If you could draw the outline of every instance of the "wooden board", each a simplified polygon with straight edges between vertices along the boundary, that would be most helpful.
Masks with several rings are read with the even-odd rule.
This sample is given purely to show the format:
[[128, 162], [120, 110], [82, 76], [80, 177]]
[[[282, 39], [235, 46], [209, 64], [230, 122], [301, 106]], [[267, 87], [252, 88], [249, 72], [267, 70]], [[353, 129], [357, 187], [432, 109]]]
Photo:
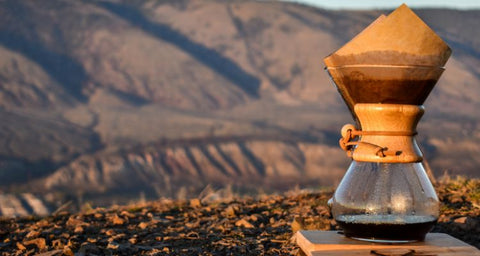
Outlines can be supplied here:
[[480, 256], [480, 251], [474, 247], [467, 244], [446, 234], [440, 233], [428, 233], [424, 242], [419, 242], [403, 244], [385, 244], [365, 242], [347, 238], [336, 231], [313, 231], [300, 230], [293, 236], [297, 244], [304, 253], [309, 256], [336, 255], [341, 255], [370, 256], [374, 255], [403, 256], [446, 256], [461, 255]]

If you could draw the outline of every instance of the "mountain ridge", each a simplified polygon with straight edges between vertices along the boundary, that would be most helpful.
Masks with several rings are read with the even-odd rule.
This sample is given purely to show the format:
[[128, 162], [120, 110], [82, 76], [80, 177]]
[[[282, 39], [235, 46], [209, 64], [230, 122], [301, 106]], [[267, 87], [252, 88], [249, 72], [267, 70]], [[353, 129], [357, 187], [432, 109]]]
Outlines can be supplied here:
[[[76, 2], [55, 0], [44, 4], [9, 0], [0, 3], [0, 156], [0, 190], [6, 192], [31, 189], [43, 193], [54, 191], [53, 186], [47, 189], [44, 184], [59, 182], [62, 193], [68, 193], [69, 184], [76, 184], [77, 188], [101, 186], [101, 179], [74, 179], [76, 170], [82, 175], [104, 176], [103, 164], [113, 157], [124, 172], [118, 180], [93, 194], [91, 198], [116, 190], [129, 182], [128, 168], [134, 168], [128, 154], [145, 159], [144, 150], [158, 155], [153, 169], [146, 164], [129, 174], [138, 175], [146, 170], [152, 170], [153, 176], [143, 182], [162, 182], [166, 179], [177, 179], [181, 188], [182, 175], [192, 175], [190, 183], [197, 190], [211, 182], [194, 175], [201, 165], [190, 161], [201, 159], [213, 179], [227, 172], [232, 174], [217, 184], [225, 184], [230, 179], [240, 187], [251, 181], [236, 179], [254, 163], [264, 166], [263, 171], [272, 182], [263, 180], [261, 168], [255, 184], [264, 184], [267, 188], [283, 189], [296, 185], [335, 184], [341, 177], [349, 161], [336, 144], [342, 124], [353, 122], [335, 87], [323, 69], [322, 59], [347, 41], [385, 11], [331, 11], [291, 3], [263, 1], [93, 1]], [[435, 174], [449, 173], [478, 177], [480, 134], [480, 118], [477, 113], [480, 103], [480, 37], [475, 32], [480, 21], [479, 12], [437, 9], [414, 9], [416, 13], [452, 47], [453, 54], [442, 77], [425, 103], [426, 113], [418, 127], [418, 140]], [[152, 196], [175, 194], [151, 187]], [[232, 142], [237, 149], [230, 152], [217, 150]], [[167, 151], [179, 153], [183, 158], [175, 156], [167, 163]], [[180, 168], [177, 177], [164, 170]], [[306, 158], [313, 164], [308, 168], [301, 164]], [[113, 173], [104, 179], [116, 180], [118, 173]], [[180, 147], [174, 141], [191, 141]], [[275, 157], [284, 164], [284, 168], [275, 164]], [[135, 190], [142, 190], [142, 183], [138, 180]]]

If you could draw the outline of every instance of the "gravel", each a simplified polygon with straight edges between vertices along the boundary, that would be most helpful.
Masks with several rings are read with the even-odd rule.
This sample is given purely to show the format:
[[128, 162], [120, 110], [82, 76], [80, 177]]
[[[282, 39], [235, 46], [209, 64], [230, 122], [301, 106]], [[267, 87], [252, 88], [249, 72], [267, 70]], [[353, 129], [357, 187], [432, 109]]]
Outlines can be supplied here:
[[[0, 219], [0, 255], [183, 255], [300, 255], [298, 249], [291, 239], [294, 232], [301, 229], [334, 230], [338, 227], [330, 215], [327, 202], [334, 191], [323, 191], [315, 193], [298, 192], [282, 195], [271, 195], [254, 198], [245, 197], [234, 199], [205, 202], [199, 199], [183, 200], [162, 200], [134, 205], [92, 209], [78, 213], [61, 212], [44, 218], [34, 216], [9, 219]], [[480, 209], [478, 205], [480, 197], [480, 180], [448, 179], [436, 187], [442, 202], [441, 215], [433, 232], [444, 232], [480, 248]]]

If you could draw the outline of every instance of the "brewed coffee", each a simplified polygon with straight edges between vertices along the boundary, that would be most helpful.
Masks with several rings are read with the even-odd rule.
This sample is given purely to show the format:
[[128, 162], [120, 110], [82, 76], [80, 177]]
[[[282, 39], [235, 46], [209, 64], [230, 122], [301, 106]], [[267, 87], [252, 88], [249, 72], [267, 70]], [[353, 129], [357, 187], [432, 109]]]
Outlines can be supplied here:
[[377, 80], [373, 79], [365, 80], [359, 80], [345, 77], [343, 87], [344, 85], [353, 102], [348, 102], [346, 103], [353, 106], [358, 103], [372, 103], [395, 104], [407, 104], [420, 105], [424, 103], [430, 92], [433, 88], [437, 81], [432, 79], [428, 80]]
[[349, 237], [375, 241], [376, 240], [381, 240], [387, 242], [398, 242], [421, 241], [425, 239], [425, 235], [431, 230], [437, 221], [436, 217], [430, 216], [405, 216], [383, 215], [341, 215], [336, 218], [337, 222], [343, 230], [345, 236]]

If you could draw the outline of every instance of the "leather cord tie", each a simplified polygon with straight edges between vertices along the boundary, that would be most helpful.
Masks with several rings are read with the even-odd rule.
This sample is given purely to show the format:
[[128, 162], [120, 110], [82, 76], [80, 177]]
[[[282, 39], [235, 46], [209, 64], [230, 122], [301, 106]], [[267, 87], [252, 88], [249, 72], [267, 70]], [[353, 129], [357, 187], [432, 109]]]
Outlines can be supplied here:
[[358, 137], [366, 135], [371, 136], [414, 136], [418, 133], [416, 131], [410, 132], [412, 131], [367, 131], [357, 130], [353, 124], [347, 124], [342, 127], [342, 137], [339, 141], [340, 147], [346, 152], [349, 157], [352, 157], [354, 146], [361, 144], [367, 145], [376, 148], [376, 155], [380, 157], [392, 156], [396, 156], [400, 155], [403, 151], [398, 151], [390, 150], [386, 147], [379, 146], [371, 143], [354, 140]]

